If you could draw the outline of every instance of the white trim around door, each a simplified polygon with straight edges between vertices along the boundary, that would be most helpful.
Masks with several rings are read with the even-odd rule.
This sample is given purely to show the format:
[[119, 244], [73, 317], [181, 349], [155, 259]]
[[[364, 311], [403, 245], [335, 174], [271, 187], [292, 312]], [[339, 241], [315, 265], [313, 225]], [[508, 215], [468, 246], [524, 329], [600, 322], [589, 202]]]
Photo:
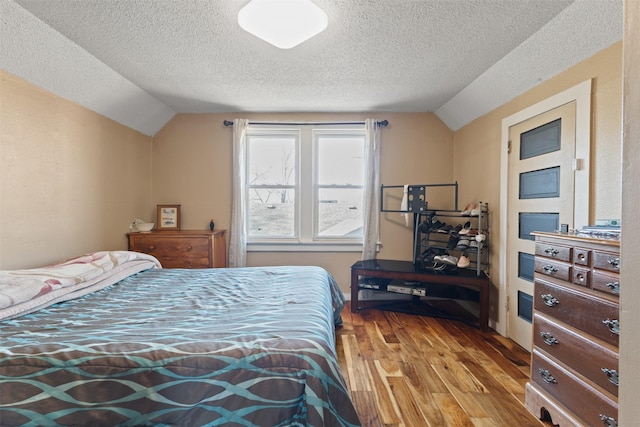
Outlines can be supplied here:
[[499, 288], [499, 301], [498, 320], [495, 324], [495, 330], [502, 335], [508, 337], [507, 298], [507, 226], [508, 169], [508, 154], [509, 132], [510, 127], [535, 116], [570, 102], [576, 101], [576, 157], [574, 161], [575, 178], [574, 227], [579, 228], [589, 224], [590, 178], [591, 107], [591, 100], [592, 80], [587, 80], [562, 92], [548, 98], [518, 112], [502, 120], [501, 141], [500, 188], [500, 217], [499, 268], [500, 283]]

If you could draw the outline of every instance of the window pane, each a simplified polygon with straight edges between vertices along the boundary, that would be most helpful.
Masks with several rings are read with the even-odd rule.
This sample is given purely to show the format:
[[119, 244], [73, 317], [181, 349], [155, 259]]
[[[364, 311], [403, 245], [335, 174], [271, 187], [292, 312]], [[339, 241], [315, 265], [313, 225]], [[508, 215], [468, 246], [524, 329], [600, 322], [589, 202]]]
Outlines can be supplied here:
[[520, 173], [520, 199], [551, 198], [560, 197], [560, 166], [550, 168]]
[[521, 134], [520, 149], [520, 158], [521, 160], [538, 156], [552, 152], [557, 151], [561, 149], [561, 118]]
[[362, 185], [364, 180], [363, 156], [364, 150], [364, 136], [354, 135], [356, 136], [320, 136], [318, 139], [318, 157], [317, 161], [318, 173], [318, 184], [323, 185], [342, 185], [346, 184], [355, 185]]
[[260, 189], [250, 189], [249, 196], [248, 235], [254, 237], [295, 237], [295, 190], [291, 189], [273, 188], [262, 188]]
[[296, 140], [293, 136], [279, 136], [253, 136], [249, 138], [249, 152], [250, 174], [248, 178], [249, 185], [294, 185], [296, 180], [295, 162], [296, 158], [295, 152]]
[[363, 220], [362, 205], [363, 189], [319, 189], [318, 224], [318, 236], [323, 237], [332, 237], [361, 238], [363, 229]]

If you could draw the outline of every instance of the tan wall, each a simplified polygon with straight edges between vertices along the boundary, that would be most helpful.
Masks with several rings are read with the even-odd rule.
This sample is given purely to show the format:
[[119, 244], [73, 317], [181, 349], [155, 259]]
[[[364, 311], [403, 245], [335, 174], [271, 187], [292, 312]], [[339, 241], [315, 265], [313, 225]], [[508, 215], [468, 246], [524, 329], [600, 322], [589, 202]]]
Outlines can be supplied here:
[[502, 119], [589, 79], [593, 79], [592, 90], [591, 193], [590, 222], [600, 218], [621, 218], [621, 136], [622, 98], [622, 42], [619, 42], [595, 55], [474, 121], [456, 132], [454, 136], [454, 175], [460, 184], [460, 200], [480, 200], [489, 202], [491, 217], [491, 275], [494, 289], [491, 296], [492, 318], [497, 319], [498, 288], [502, 279], [499, 275], [499, 247], [495, 246], [500, 237], [500, 153]]
[[151, 204], [150, 158], [151, 138], [116, 123], [91, 111], [42, 90], [12, 75], [0, 70], [0, 269], [35, 267], [91, 251], [126, 249], [126, 235], [131, 218], [143, 215]]
[[[155, 204], [178, 203], [182, 205], [182, 229], [205, 229], [212, 217], [216, 219], [216, 227], [228, 230], [230, 225], [231, 185], [232, 128], [223, 126], [223, 120], [233, 120], [234, 114], [180, 114], [175, 117], [153, 139], [153, 200]], [[381, 183], [389, 185], [416, 184], [450, 182], [453, 178], [452, 164], [453, 160], [453, 133], [432, 113], [355, 114], [241, 114], [243, 118], [258, 120], [290, 120], [329, 121], [362, 120], [366, 118], [388, 119], [390, 124], [381, 130]], [[351, 264], [360, 258], [360, 253], [313, 253], [281, 252], [275, 253], [249, 252], [246, 263], [252, 266], [281, 264], [322, 266], [334, 275], [344, 291], [348, 291]], [[400, 214], [383, 214], [381, 225], [382, 248], [378, 258], [403, 259], [411, 260], [412, 231], [405, 226]]]

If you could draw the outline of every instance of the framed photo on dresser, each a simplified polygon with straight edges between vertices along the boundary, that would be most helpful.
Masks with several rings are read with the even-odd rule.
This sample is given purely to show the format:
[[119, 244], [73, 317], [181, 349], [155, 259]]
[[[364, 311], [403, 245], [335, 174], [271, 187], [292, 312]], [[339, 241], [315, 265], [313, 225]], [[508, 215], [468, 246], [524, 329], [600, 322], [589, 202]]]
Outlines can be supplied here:
[[180, 205], [172, 205], [164, 204], [162, 205], [157, 205], [157, 230], [180, 230]]

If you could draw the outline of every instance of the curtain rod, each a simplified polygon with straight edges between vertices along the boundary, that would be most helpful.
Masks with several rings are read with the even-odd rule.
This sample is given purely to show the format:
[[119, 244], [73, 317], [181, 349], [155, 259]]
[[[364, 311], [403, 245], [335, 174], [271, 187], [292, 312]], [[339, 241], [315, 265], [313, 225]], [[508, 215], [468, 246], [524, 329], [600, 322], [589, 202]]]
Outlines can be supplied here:
[[[366, 123], [364, 121], [356, 122], [251, 122], [250, 120], [249, 124], [260, 125], [356, 125], [354, 124], [362, 125]], [[381, 121], [377, 121], [378, 126], [382, 126], [386, 127], [389, 123], [388, 120], [383, 120]], [[224, 120], [223, 122], [224, 126], [233, 126], [234, 122], [229, 120]]]

